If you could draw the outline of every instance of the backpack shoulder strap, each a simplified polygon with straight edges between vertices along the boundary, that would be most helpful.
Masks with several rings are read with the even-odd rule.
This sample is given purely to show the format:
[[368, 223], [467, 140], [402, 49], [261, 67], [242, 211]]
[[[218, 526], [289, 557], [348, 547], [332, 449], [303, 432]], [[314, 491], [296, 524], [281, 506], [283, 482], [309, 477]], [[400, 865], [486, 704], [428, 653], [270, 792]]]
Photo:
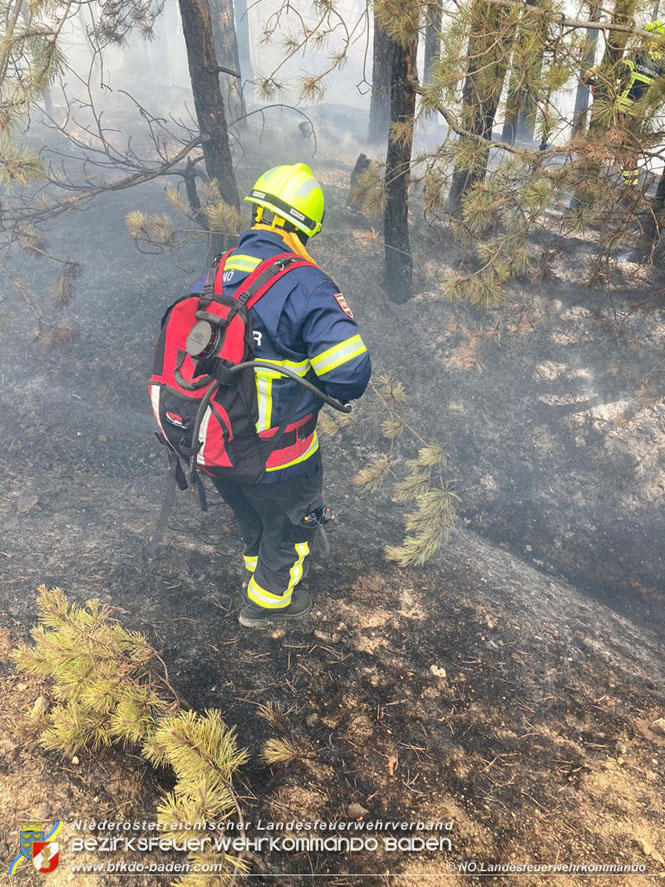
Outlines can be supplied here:
[[289, 272], [301, 267], [317, 267], [314, 263], [290, 252], [266, 259], [249, 275], [243, 284], [234, 293], [233, 298], [241, 307], [245, 306], [249, 309], [255, 305], [264, 294], [282, 277]]

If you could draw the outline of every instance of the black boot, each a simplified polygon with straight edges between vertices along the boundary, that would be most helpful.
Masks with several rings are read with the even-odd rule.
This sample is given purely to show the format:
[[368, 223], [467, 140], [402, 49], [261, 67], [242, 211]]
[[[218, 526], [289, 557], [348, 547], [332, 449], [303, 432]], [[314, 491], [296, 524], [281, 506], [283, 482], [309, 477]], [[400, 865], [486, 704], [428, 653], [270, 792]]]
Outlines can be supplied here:
[[250, 603], [242, 609], [239, 615], [239, 623], [246, 627], [261, 627], [283, 622], [292, 621], [304, 618], [310, 612], [312, 605], [312, 598], [304, 589], [296, 588], [293, 593], [291, 601], [287, 607], [279, 609], [264, 608]]

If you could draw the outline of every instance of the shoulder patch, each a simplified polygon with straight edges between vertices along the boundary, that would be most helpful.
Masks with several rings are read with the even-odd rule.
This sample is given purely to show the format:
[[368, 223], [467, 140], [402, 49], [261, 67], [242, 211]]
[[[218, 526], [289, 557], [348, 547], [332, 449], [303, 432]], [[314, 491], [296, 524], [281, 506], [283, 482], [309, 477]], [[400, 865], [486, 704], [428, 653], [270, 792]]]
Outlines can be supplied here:
[[348, 303], [342, 293], [337, 293], [333, 295], [342, 310], [349, 318], [353, 319], [354, 316]]

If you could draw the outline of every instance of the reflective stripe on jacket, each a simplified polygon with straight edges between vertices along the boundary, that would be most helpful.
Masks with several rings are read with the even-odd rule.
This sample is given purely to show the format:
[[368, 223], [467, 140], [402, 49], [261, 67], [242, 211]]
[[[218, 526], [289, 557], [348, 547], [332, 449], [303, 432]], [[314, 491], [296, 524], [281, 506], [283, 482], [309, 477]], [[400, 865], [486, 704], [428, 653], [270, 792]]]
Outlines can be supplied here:
[[[317, 266], [296, 269], [277, 282], [251, 310], [255, 353], [256, 358], [285, 367], [310, 381], [326, 393], [343, 401], [359, 398], [367, 386], [371, 371], [370, 357], [347, 303], [332, 280]], [[261, 437], [268, 438], [275, 433], [286, 416], [295, 395], [300, 397], [289, 431], [300, 427], [307, 431], [288, 447], [277, 450], [269, 457], [265, 482], [274, 482], [300, 473], [314, 459], [320, 458], [318, 438], [313, 425], [323, 403], [319, 398], [303, 389], [295, 382], [270, 369], [257, 368], [255, 372], [258, 411], [257, 430]], [[290, 250], [278, 232], [255, 228], [242, 233], [237, 249], [226, 259], [223, 278], [224, 291], [231, 295], [261, 261]], [[202, 292], [205, 276], [192, 287], [191, 293]]]
[[665, 65], [662, 52], [642, 49], [624, 58], [621, 63], [623, 69], [620, 88], [616, 103], [618, 109], [628, 114], [635, 113], [634, 103], [642, 99], [653, 82], [665, 73]]

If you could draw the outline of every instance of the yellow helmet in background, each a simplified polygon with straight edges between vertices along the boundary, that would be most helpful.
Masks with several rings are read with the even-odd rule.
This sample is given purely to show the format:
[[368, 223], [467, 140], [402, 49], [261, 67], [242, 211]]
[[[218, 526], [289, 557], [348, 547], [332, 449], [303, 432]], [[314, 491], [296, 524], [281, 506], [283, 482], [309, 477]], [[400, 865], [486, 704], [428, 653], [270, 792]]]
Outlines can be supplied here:
[[297, 229], [310, 237], [321, 231], [324, 214], [324, 198], [321, 186], [309, 167], [304, 162], [291, 165], [283, 165], [272, 168], [260, 176], [255, 183], [250, 194], [244, 200], [270, 211], [280, 218], [289, 222]]
[[665, 24], [660, 20], [654, 20], [645, 26], [644, 31], [654, 33], [656, 36], [665, 37]]

